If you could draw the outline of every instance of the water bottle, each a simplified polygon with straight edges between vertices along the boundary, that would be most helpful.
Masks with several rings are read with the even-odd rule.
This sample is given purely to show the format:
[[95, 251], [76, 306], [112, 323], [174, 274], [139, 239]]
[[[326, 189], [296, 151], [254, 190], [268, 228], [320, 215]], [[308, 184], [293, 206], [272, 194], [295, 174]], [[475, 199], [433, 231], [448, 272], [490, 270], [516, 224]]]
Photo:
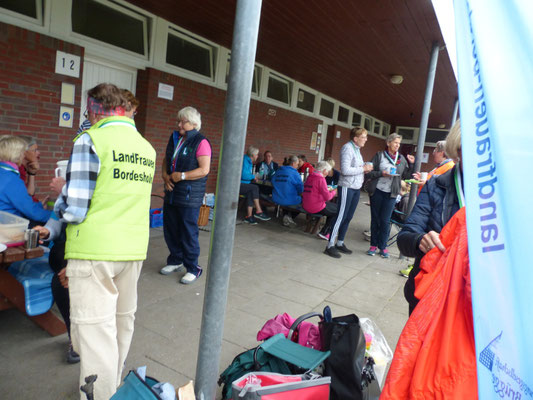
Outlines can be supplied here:
[[300, 176], [303, 183], [305, 179], [304, 177], [304, 173], [302, 173], [304, 172], [300, 173]]

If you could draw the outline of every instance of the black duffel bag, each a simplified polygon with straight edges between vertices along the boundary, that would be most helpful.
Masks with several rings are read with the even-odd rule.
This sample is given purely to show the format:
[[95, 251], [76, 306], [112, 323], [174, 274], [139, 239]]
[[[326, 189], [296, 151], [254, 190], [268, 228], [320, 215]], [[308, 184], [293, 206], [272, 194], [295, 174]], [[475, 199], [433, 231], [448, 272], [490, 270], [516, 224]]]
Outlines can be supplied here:
[[332, 318], [331, 321], [321, 321], [320, 326], [323, 351], [331, 350], [331, 354], [325, 362], [325, 370], [323, 376], [331, 376], [330, 400], [378, 400], [380, 395], [380, 389], [373, 369], [374, 361], [371, 357], [365, 357], [366, 342], [364, 334], [360, 326], [358, 317], [354, 314]]

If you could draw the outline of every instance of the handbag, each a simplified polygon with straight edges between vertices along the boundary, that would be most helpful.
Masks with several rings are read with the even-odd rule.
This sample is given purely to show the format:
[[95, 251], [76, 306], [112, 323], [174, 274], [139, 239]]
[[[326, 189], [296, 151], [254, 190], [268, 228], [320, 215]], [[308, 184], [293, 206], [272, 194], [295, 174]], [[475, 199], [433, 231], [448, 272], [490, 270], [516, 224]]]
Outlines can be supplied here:
[[365, 358], [366, 342], [364, 334], [360, 326], [358, 317], [354, 314], [333, 318], [329, 321], [320, 321], [321, 334], [323, 350], [331, 350], [331, 355], [325, 362], [325, 369], [324, 376], [331, 376], [330, 400], [344, 400], [348, 399], [359, 400], [379, 400], [380, 390], [373, 368], [374, 361], [371, 357]]
[[210, 207], [206, 205], [206, 199], [204, 194], [203, 203], [200, 207], [199, 213], [198, 222], [197, 221], [198, 226], [205, 226], [207, 225], [209, 221]]
[[329, 386], [331, 381], [329, 377], [321, 377], [317, 375], [306, 374], [302, 375], [287, 375], [265, 372], [256, 372], [247, 374], [232, 383], [232, 400], [290, 400], [294, 399], [305, 400], [328, 400], [329, 396]]

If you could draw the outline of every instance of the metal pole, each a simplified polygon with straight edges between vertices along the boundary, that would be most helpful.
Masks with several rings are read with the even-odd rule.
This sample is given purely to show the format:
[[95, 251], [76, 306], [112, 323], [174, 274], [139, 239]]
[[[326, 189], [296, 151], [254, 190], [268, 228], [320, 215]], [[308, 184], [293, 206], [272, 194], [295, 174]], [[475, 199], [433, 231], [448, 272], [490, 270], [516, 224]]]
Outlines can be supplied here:
[[[438, 55], [440, 48], [438, 42], [434, 42], [432, 48], [426, 87], [426, 89], [421, 118], [419, 134], [415, 159], [415, 171], [420, 171], [422, 160], [427, 129], [431, 103], [438, 59]], [[416, 200], [418, 185], [414, 184], [411, 188], [408, 206], [408, 214], [410, 214]]]
[[455, 102], [454, 107], [450, 129], [452, 128], [455, 123], [457, 119], [458, 111], [459, 102], [457, 98], [456, 98]]
[[231, 264], [242, 164], [249, 110], [262, 0], [237, 0], [230, 68], [224, 118], [224, 123], [217, 184], [215, 211], [207, 273], [206, 286], [199, 345], [195, 387], [196, 397], [201, 400], [213, 400], [215, 396], [223, 334], [224, 321]]

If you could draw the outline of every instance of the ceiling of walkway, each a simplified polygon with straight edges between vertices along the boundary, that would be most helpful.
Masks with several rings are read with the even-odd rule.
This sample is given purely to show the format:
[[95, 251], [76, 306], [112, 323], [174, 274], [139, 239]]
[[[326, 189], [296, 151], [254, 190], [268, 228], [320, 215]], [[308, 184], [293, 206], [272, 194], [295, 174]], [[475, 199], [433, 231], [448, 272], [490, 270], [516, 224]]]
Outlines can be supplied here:
[[[263, 0], [256, 61], [348, 105], [394, 125], [419, 126], [424, 98], [432, 43], [436, 41], [443, 45], [443, 38], [430, 0]], [[129, 0], [134, 4], [225, 47], [231, 48], [236, 0]], [[457, 93], [456, 80], [445, 48], [439, 54], [429, 126], [435, 128], [444, 123], [448, 129]], [[402, 75], [405, 79], [401, 85], [390, 84], [390, 76], [394, 74]]]

